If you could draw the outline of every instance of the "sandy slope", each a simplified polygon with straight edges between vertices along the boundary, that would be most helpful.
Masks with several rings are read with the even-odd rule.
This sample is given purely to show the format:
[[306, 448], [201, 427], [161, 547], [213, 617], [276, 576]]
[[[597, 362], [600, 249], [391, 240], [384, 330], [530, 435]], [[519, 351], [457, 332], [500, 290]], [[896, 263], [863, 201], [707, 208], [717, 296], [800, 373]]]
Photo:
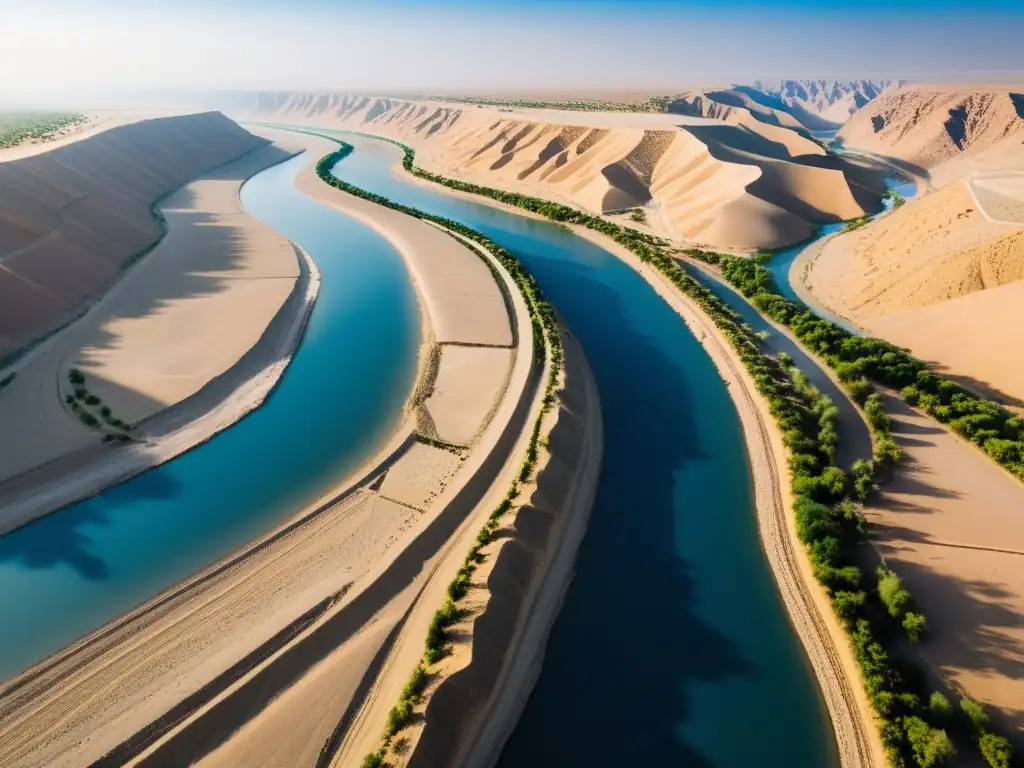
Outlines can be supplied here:
[[[215, 765], [289, 764], [312, 764], [351, 702], [362, 696], [361, 681], [407, 609], [395, 607], [414, 598], [453, 546], [451, 536], [470, 530], [466, 523], [483, 497], [485, 514], [508, 485], [500, 476], [508, 454], [518, 442], [531, 404], [530, 354], [517, 354], [500, 405], [485, 410], [489, 423], [470, 454], [457, 455], [413, 442], [409, 420], [374, 459], [325, 498], [279, 528], [16, 679], [0, 690], [0, 763], [13, 766], [87, 765], [106, 753], [104, 765], [139, 760], [148, 765], [184, 765], [215, 753]], [[502, 291], [481, 292], [492, 300], [480, 301], [477, 266], [493, 284], [491, 274], [470, 251], [449, 238], [441, 255], [438, 244], [420, 237], [430, 226], [406, 216], [387, 221], [398, 232], [425, 308], [439, 311], [452, 343], [475, 344], [481, 333], [493, 335], [502, 326], [487, 317], [497, 312], [504, 317], [504, 340], [512, 340]], [[227, 741], [250, 720], [273, 719], [292, 700], [297, 717], [280, 729], [244, 729]], [[387, 497], [393, 473], [401, 487], [416, 489], [423, 508]], [[513, 297], [517, 339], [529, 339], [529, 324], [522, 298]], [[325, 674], [330, 691], [318, 699], [290, 697], [287, 691], [317, 685]], [[362, 204], [330, 188], [321, 184], [331, 205]], [[431, 378], [425, 359], [420, 377]], [[373, 216], [359, 205], [358, 216]]]
[[435, 667], [423, 719], [405, 734], [409, 741], [408, 758], [390, 760], [397, 765], [424, 766], [485, 766], [493, 764], [513, 729], [540, 672], [546, 640], [573, 575], [576, 552], [586, 529], [599, 475], [603, 444], [603, 434], [598, 393], [578, 342], [563, 331], [564, 367], [556, 407], [545, 419], [541, 432], [549, 441], [549, 449], [541, 454], [533, 481], [522, 487], [526, 503], [509, 513], [501, 528], [508, 531], [485, 549], [487, 559], [474, 575], [474, 582], [482, 587], [471, 590], [462, 603], [467, 613], [452, 631], [458, 637], [453, 654]]
[[904, 450], [908, 461], [867, 510], [874, 545], [906, 583], [928, 619], [930, 633], [919, 652], [936, 674], [969, 696], [995, 708], [1001, 724], [1020, 746], [1024, 742], [1024, 626], [1021, 621], [1024, 603], [1024, 487], [973, 446], [890, 395], [885, 405], [894, 419], [893, 434]]
[[[168, 204], [169, 237], [135, 266], [86, 315], [46, 341], [17, 364], [17, 377], [0, 396], [0, 419], [22, 431], [22, 440], [0, 446], [0, 496], [3, 500], [2, 532], [173, 457], [229, 425], [260, 404], [284, 370], [296, 345], [320, 283], [317, 271], [284, 239], [241, 210], [236, 193], [247, 177], [291, 155], [271, 145], [184, 187]], [[68, 409], [63, 397], [70, 391], [66, 373], [76, 364], [86, 372], [86, 385], [118, 417], [139, 425], [132, 433], [136, 442], [117, 447], [101, 443], [105, 429], [88, 428]], [[99, 417], [99, 405], [87, 408]]]
[[256, 149], [265, 143], [216, 112], [145, 120], [111, 127], [31, 156], [0, 163], [0, 353], [19, 347], [80, 310], [82, 302], [108, 285], [129, 258], [151, 245], [161, 234], [161, 225], [151, 214], [150, 205], [185, 182]]
[[951, 160], [977, 154], [1003, 142], [1020, 144], [1024, 137], [1024, 98], [1004, 91], [913, 86], [888, 91], [855, 114], [841, 131], [840, 136], [848, 146], [896, 158], [922, 168], [931, 169]]
[[1024, 283], [1024, 227], [994, 223], [982, 214], [964, 182], [956, 182], [911, 202], [860, 230], [829, 239], [808, 272], [807, 283], [817, 301], [875, 334], [913, 350], [914, 354], [968, 385], [994, 393], [1009, 402], [1024, 400], [1024, 362], [1006, 351], [1024, 347], [1024, 329], [1017, 320]]
[[859, 216], [878, 202], [869, 188], [878, 181], [824, 152], [820, 145], [788, 129], [757, 120], [744, 110], [746, 117], [729, 122], [668, 115], [621, 114], [497, 109], [440, 102], [423, 102], [339, 94], [261, 93], [225, 99], [224, 105], [236, 116], [275, 122], [342, 128], [388, 136], [416, 146], [418, 164], [440, 173], [561, 201], [601, 215], [643, 205], [656, 232], [673, 240], [704, 243], [723, 248], [777, 247], [806, 238], [816, 224]]

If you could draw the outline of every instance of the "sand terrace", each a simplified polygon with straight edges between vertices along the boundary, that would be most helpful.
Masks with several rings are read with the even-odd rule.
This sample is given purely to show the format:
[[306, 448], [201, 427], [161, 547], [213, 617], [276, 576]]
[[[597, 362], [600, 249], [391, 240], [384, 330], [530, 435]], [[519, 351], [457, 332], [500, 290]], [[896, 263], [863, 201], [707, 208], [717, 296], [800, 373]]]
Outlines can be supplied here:
[[[0, 446], [0, 497], [5, 511], [0, 515], [0, 532], [166, 459], [189, 446], [187, 434], [161, 446], [169, 425], [180, 427], [218, 405], [228, 405], [215, 415], [216, 428], [223, 428], [260, 402], [289, 359], [318, 283], [290, 243], [243, 211], [236, 195], [244, 179], [291, 156], [287, 151], [271, 145], [183, 187], [164, 204], [169, 233], [157, 248], [126, 272], [123, 278], [79, 320], [43, 343], [15, 366], [16, 378], [0, 394], [0, 419], [21, 436]], [[101, 443], [110, 427], [87, 427], [64, 401], [72, 391], [67, 372], [76, 366], [86, 374], [85, 387], [102, 400], [90, 412], [106, 406], [116, 418], [139, 425], [132, 433], [136, 441], [123, 447]], [[241, 374], [240, 361], [247, 361], [246, 375], [228, 383], [228, 372]]]
[[933, 671], [970, 697], [994, 708], [1002, 724], [1019, 743], [1024, 730], [1024, 516], [1024, 486], [976, 448], [890, 394], [885, 404], [894, 421], [893, 434], [905, 451], [906, 463], [866, 511], [875, 547], [905, 582], [928, 620], [930, 634], [918, 650]]
[[[380, 670], [380, 664], [414, 607], [429, 618], [476, 532], [475, 517], [488, 514], [518, 467], [529, 415], [538, 405], [526, 307], [507, 275], [498, 289], [490, 271], [469, 249], [424, 223], [398, 214], [377, 226], [401, 242], [428, 321], [444, 329], [440, 369], [446, 349], [473, 350], [475, 343], [502, 372], [498, 377], [486, 366], [481, 391], [496, 390], [495, 401], [474, 406], [482, 423], [470, 424], [468, 414], [459, 414], [458, 427], [475, 436], [472, 450], [444, 450], [415, 441], [413, 412], [379, 455], [318, 503], [260, 539], [38, 666], [0, 691], [0, 763], [15, 766], [65, 766], [118, 764], [140, 759], [149, 764], [251, 765], [258, 762], [312, 766], [335, 730], [347, 723]], [[478, 365], [447, 365], [450, 372], [434, 381], [432, 342], [422, 350], [421, 384], [415, 394], [429, 400], [433, 387], [457, 388]], [[426, 629], [415, 625], [415, 639], [400, 647], [396, 669], [419, 658]], [[347, 212], [351, 198], [320, 183], [331, 204]], [[371, 206], [352, 213], [370, 221], [381, 208]], [[407, 670], [392, 677], [402, 687]]]

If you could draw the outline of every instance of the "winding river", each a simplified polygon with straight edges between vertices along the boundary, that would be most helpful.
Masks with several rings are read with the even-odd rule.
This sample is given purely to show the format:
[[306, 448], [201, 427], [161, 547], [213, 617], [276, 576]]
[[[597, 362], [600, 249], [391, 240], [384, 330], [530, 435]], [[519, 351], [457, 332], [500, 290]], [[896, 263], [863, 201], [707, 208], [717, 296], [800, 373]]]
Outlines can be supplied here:
[[837, 761], [830, 725], [803, 651], [788, 621], [758, 538], [749, 465], [738, 417], [727, 391], [706, 353], [684, 324], [637, 273], [609, 252], [556, 226], [416, 184], [399, 167], [400, 150], [386, 143], [347, 135], [357, 150], [334, 168], [338, 177], [396, 201], [473, 226], [512, 252], [529, 267], [582, 344], [600, 392], [605, 430], [604, 463], [591, 524], [579, 555], [576, 576], [552, 634], [538, 685], [503, 755], [501, 768], [644, 765], [801, 767], [826, 768]]
[[419, 311], [403, 260], [390, 244], [370, 229], [297, 193], [291, 181], [308, 158], [302, 155], [254, 176], [242, 189], [242, 200], [250, 212], [306, 249], [321, 270], [322, 286], [303, 341], [280, 383], [263, 407], [197, 449], [105, 492], [0, 537], [0, 680], [6, 679], [248, 541], [325, 492], [379, 449], [399, 420], [414, 379], [419, 341]]
[[[335, 168], [341, 178], [400, 202], [471, 225], [516, 254], [531, 269], [584, 347], [601, 395], [606, 441], [604, 463], [591, 525], [578, 557], [577, 574], [553, 631], [538, 684], [500, 762], [503, 767], [660, 765], [825, 768], [838, 764], [830, 725], [806, 658], [787, 619], [757, 535], [750, 471], [738, 417], [720, 376], [682, 321], [633, 270], [602, 248], [553, 225], [414, 184], [401, 174], [398, 149], [380, 141], [349, 137], [358, 150]], [[323, 286], [306, 338], [281, 383], [263, 408], [202, 447], [99, 496], [61, 511], [0, 539], [0, 679], [11, 675], [257, 534], [338, 480], [380, 444], [396, 420], [412, 383], [418, 337], [414, 295], [398, 255], [372, 231], [295, 193], [291, 181], [305, 158], [297, 158], [258, 175], [242, 189], [247, 209], [307, 250], [322, 269]]]

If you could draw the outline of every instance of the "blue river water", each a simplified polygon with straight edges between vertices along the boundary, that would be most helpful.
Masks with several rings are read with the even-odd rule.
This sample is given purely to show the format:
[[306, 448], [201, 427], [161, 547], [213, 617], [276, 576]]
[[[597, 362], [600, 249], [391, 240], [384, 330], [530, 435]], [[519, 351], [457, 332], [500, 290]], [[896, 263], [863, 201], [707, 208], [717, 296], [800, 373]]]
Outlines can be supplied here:
[[[811, 240], [780, 250], [774, 254], [767, 266], [772, 273], [776, 284], [782, 294], [794, 302], [807, 303], [795, 292], [791, 271], [794, 261], [808, 248], [819, 240], [843, 229], [846, 223], [833, 223], [821, 226], [815, 235]], [[887, 188], [895, 192], [908, 201], [916, 195], [917, 189], [915, 182], [896, 176], [892, 176], [885, 179]], [[816, 302], [811, 302], [810, 307], [816, 314], [833, 322], [852, 333], [860, 335], [860, 331], [848, 321], [830, 312]], [[892, 209], [893, 201], [888, 199], [883, 201], [884, 209], [872, 219]]]
[[675, 314], [631, 268], [603, 249], [548, 222], [527, 218], [409, 182], [394, 165], [400, 154], [392, 145], [347, 135], [357, 150], [334, 168], [340, 178], [397, 201], [471, 225], [514, 253], [529, 267], [584, 348], [600, 392], [605, 430], [604, 462], [591, 523], [579, 555], [576, 576], [553, 631], [538, 684], [499, 764], [504, 768], [647, 765], [786, 768], [827, 768], [837, 763], [832, 731], [807, 661], [786, 616], [757, 535], [750, 471], [738, 417], [726, 389], [706, 353]]
[[382, 237], [357, 222], [298, 194], [291, 180], [308, 157], [300, 156], [259, 174], [243, 186], [242, 198], [247, 210], [310, 252], [322, 274], [321, 292], [302, 343], [283, 378], [264, 406], [199, 448], [101, 494], [39, 520], [0, 538], [0, 680], [4, 680], [249, 540], [321, 494], [373, 454], [396, 425], [413, 383], [420, 336], [416, 299], [401, 257]]

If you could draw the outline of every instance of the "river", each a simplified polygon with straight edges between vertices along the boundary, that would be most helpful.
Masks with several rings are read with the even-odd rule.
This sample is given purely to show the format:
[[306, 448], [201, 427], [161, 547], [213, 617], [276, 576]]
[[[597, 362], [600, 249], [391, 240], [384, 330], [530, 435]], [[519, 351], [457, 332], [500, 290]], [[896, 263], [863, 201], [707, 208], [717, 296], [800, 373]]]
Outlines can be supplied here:
[[376, 452], [397, 424], [413, 384], [419, 341], [419, 311], [403, 260], [390, 244], [369, 228], [296, 192], [291, 180], [309, 157], [300, 156], [256, 175], [241, 189], [244, 206], [253, 214], [306, 249], [321, 270], [322, 287], [301, 346], [276, 389], [262, 407], [197, 449], [109, 490], [0, 537], [0, 681], [11, 676], [252, 539], [326, 491]]
[[749, 465], [737, 412], [708, 356], [679, 318], [631, 268], [602, 248], [556, 226], [409, 182], [398, 165], [400, 150], [383, 142], [346, 135], [357, 150], [334, 168], [338, 177], [393, 200], [473, 226], [512, 252], [529, 267], [584, 348], [600, 393], [605, 430], [604, 462], [590, 527], [579, 554], [576, 576], [552, 634], [538, 685], [500, 761], [502, 768], [639, 765], [825, 767], [837, 764], [832, 730], [805, 655], [789, 623], [758, 538]]
[[[358, 150], [335, 169], [342, 178], [396, 200], [472, 225], [512, 251], [532, 270], [584, 348], [600, 391], [607, 444], [597, 500], [565, 606], [554, 628], [540, 680], [500, 762], [504, 768], [580, 765], [613, 766], [644, 764], [826, 768], [838, 763], [832, 731], [810, 667], [785, 613], [758, 538], [749, 465], [736, 410], [708, 356], [680, 319], [632, 269], [604, 249], [559, 227], [409, 183], [395, 164], [401, 153], [383, 142], [352, 138]], [[380, 444], [398, 417], [413, 380], [418, 339], [415, 300], [401, 260], [391, 247], [364, 226], [296, 194], [291, 181], [305, 157], [265, 171], [245, 185], [242, 197], [248, 210], [307, 249], [321, 269], [324, 284], [305, 339], [280, 385], [263, 408], [196, 450], [86, 502], [74, 505], [0, 539], [0, 674], [9, 676], [258, 534], [336, 481]]]

